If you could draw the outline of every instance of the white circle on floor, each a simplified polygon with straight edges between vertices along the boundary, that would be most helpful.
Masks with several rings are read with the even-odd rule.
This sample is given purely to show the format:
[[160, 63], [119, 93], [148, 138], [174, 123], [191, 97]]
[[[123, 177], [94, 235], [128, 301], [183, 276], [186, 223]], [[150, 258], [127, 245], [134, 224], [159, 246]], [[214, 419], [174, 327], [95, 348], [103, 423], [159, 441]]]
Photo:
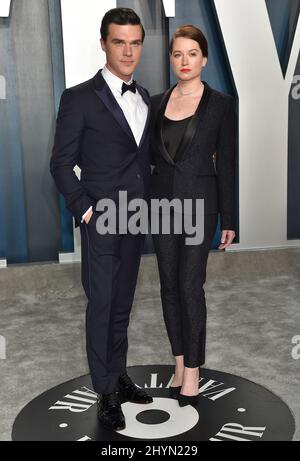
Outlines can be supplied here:
[[[193, 428], [199, 421], [199, 413], [193, 406], [189, 405], [184, 407], [180, 407], [177, 400], [169, 398], [157, 398], [153, 398], [153, 403], [145, 405], [146, 404], [136, 404], [128, 402], [122, 405], [122, 410], [124, 414], [126, 422], [126, 429], [117, 432], [128, 437], [146, 439], [166, 438], [175, 436], [186, 432]], [[136, 419], [136, 417], [139, 413], [147, 411], [145, 410], [154, 410], [165, 411], [171, 416], [167, 421], [157, 424], [144, 424]]]

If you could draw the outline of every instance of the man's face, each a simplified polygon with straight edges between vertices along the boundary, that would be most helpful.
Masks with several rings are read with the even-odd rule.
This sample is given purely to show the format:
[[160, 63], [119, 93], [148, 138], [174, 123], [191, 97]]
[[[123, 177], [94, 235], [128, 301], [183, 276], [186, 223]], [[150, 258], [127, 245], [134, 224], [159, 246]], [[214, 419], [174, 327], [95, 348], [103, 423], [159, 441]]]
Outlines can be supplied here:
[[125, 81], [129, 81], [140, 60], [142, 51], [142, 30], [140, 25], [119, 25], [111, 23], [108, 30], [108, 34], [106, 42], [101, 38], [101, 46], [106, 55], [108, 69], [114, 74]]

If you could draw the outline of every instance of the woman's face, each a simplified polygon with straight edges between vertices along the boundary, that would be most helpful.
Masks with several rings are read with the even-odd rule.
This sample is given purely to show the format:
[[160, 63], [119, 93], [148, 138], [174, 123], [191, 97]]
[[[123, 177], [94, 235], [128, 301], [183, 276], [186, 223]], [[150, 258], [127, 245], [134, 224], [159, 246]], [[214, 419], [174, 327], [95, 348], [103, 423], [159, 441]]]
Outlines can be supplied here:
[[183, 37], [179, 37], [174, 40], [172, 54], [171, 52], [170, 60], [173, 71], [176, 77], [180, 80], [187, 81], [200, 76], [202, 69], [207, 63], [207, 58], [203, 56], [202, 52], [199, 45], [197, 41], [187, 38]]

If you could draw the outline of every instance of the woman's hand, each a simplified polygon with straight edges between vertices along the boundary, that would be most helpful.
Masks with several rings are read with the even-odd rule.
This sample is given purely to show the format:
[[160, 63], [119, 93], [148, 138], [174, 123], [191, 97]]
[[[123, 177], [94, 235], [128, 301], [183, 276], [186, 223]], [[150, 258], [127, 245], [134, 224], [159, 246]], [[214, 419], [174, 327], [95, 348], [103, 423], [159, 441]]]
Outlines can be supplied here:
[[235, 237], [235, 231], [231, 230], [222, 230], [221, 239], [221, 243], [218, 248], [218, 249], [222, 250], [230, 246], [230, 245]]

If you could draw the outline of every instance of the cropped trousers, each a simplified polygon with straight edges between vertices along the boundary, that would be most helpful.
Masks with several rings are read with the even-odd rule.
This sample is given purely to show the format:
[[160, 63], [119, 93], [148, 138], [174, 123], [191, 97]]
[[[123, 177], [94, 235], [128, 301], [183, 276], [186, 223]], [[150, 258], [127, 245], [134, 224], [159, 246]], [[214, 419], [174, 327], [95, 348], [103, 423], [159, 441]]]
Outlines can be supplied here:
[[188, 235], [183, 231], [180, 235], [172, 232], [172, 225], [170, 234], [152, 234], [154, 246], [157, 258], [160, 281], [161, 299], [165, 324], [174, 357], [184, 355], [184, 366], [192, 368], [205, 364], [206, 331], [207, 309], [204, 288], [208, 256], [217, 226], [218, 218], [218, 213], [205, 214], [204, 223], [204, 237], [201, 244], [187, 245], [185, 239]]

